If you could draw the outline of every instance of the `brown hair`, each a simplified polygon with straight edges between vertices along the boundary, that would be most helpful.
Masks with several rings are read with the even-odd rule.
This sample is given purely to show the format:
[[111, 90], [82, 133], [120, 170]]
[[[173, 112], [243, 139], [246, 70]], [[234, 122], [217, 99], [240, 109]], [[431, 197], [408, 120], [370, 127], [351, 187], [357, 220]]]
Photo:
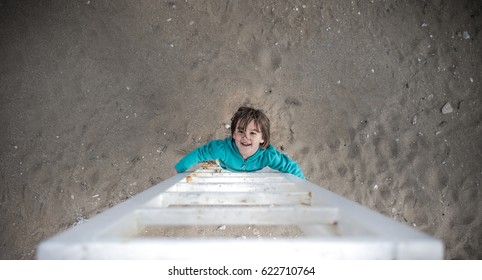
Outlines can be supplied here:
[[235, 130], [237, 127], [245, 131], [248, 125], [253, 120], [255, 125], [260, 130], [262, 134], [262, 139], [265, 141], [261, 144], [261, 148], [265, 149], [269, 146], [270, 142], [270, 121], [268, 117], [260, 110], [255, 109], [250, 107], [240, 107], [231, 119], [231, 134], [234, 135]]

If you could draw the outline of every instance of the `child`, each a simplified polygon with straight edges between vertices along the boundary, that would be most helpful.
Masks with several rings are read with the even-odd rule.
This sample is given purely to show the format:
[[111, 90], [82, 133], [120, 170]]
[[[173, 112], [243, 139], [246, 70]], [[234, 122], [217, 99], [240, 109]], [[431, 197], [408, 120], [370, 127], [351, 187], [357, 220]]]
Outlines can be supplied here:
[[231, 136], [221, 140], [212, 140], [207, 144], [196, 149], [180, 160], [175, 166], [176, 171], [181, 173], [198, 163], [211, 160], [219, 160], [220, 166], [224, 169], [232, 171], [255, 171], [260, 170], [267, 166], [275, 170], [285, 173], [290, 173], [303, 179], [305, 178], [301, 169], [295, 161], [291, 160], [288, 156], [277, 151], [270, 143], [270, 122], [266, 115], [259, 110], [247, 107], [240, 107], [231, 119]]

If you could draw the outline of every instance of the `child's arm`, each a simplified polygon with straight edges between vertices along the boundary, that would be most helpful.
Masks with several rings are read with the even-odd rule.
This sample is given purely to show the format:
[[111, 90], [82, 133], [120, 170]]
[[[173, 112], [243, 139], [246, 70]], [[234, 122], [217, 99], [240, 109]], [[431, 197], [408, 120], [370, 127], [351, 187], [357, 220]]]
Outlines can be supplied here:
[[297, 163], [289, 158], [287, 155], [281, 153], [271, 146], [267, 149], [270, 149], [269, 154], [269, 159], [268, 166], [273, 169], [277, 170], [284, 173], [290, 173], [302, 179], [306, 179], [301, 169]]
[[176, 172], [181, 173], [198, 163], [206, 161], [219, 159], [223, 159], [225, 155], [225, 151], [224, 142], [221, 140], [213, 140], [207, 144], [199, 147], [182, 158], [175, 166]]

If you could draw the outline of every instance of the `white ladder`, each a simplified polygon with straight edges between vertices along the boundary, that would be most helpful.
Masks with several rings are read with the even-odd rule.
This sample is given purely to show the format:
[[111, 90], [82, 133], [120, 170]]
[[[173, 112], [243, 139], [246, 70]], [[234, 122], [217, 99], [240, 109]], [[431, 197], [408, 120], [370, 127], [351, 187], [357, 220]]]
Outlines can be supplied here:
[[203, 260], [271, 260], [308, 259], [312, 261], [319, 259], [443, 259], [444, 249], [442, 242], [413, 228], [386, 217], [318, 186], [289, 174], [278, 173], [268, 169], [252, 173], [231, 173], [211, 164], [204, 164], [193, 171], [175, 176], [127, 200], [75, 227], [69, 229], [41, 243], [37, 251], [37, 259], [156, 259], [175, 260], [180, 259]]

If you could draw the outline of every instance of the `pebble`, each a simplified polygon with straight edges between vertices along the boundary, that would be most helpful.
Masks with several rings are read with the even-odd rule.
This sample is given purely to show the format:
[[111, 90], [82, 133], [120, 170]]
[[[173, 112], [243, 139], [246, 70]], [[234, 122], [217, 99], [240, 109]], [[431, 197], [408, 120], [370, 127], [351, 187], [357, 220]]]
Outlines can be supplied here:
[[442, 108], [441, 112], [444, 114], [448, 114], [453, 112], [453, 109], [450, 103], [451, 102], [447, 102]]
[[86, 221], [88, 220], [82, 215], [80, 215], [76, 218], [76, 222], [74, 222], [73, 227], [77, 226], [85, 222]]
[[412, 125], [416, 125], [417, 123], [417, 116], [415, 115], [412, 120]]
[[219, 230], [225, 230], [226, 229], [226, 225], [221, 225], [223, 226], [220, 226], [216, 229]]
[[463, 38], [467, 40], [468, 39], [470, 39], [470, 36], [468, 32], [466, 31], [464, 31], [463, 34]]

